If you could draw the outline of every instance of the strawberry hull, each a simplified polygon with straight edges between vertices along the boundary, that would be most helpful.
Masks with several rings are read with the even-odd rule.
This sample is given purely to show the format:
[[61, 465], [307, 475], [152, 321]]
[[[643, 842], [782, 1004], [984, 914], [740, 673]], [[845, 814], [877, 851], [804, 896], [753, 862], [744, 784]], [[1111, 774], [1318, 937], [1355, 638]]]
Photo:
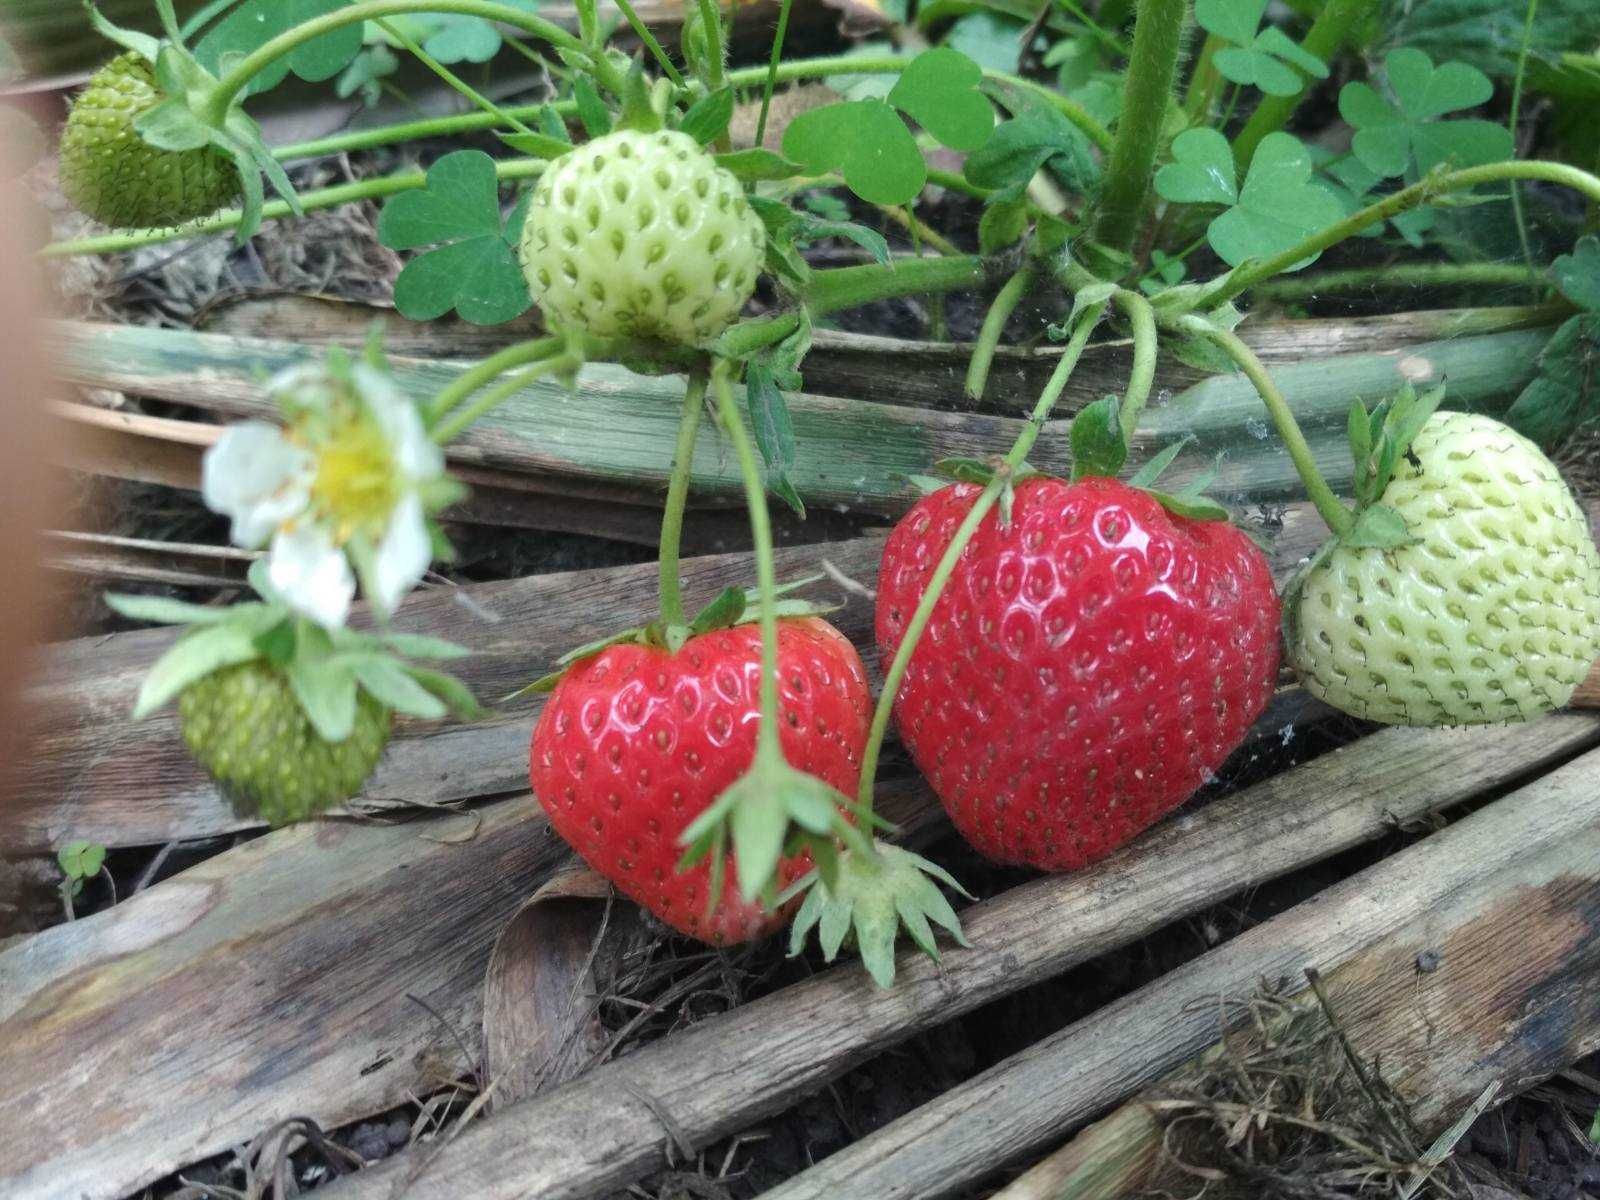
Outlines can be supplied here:
[[[901, 735], [963, 836], [991, 860], [1059, 871], [1088, 866], [1125, 843], [1187, 799], [1237, 747], [1273, 692], [1278, 664], [1279, 607], [1268, 563], [1258, 547], [1230, 524], [1176, 517], [1147, 494], [1110, 479], [1062, 480], [1037, 476], [1019, 483], [1008, 527], [991, 511], [970, 541], [912, 658], [895, 705]], [[889, 662], [953, 533], [980, 492], [973, 484], [955, 484], [923, 498], [897, 526], [887, 543], [879, 583], [875, 633], [883, 661]]]
[[[575, 666], [560, 680], [535, 729], [530, 750], [530, 782], [556, 831], [594, 868], [630, 897], [680, 932], [719, 945], [761, 937], [786, 923], [789, 908], [770, 913], [739, 898], [730, 854], [721, 899], [709, 922], [706, 918], [709, 861], [678, 874], [679, 833], [751, 766], [759, 723], [760, 635], [756, 625], [743, 625], [690, 639], [676, 655], [650, 645], [618, 644]], [[860, 657], [847, 639], [821, 619], [801, 618], [779, 623], [780, 743], [788, 763], [852, 797], [857, 786], [869, 722], [870, 695]], [[783, 859], [776, 884], [780, 890], [811, 868], [808, 854]]]

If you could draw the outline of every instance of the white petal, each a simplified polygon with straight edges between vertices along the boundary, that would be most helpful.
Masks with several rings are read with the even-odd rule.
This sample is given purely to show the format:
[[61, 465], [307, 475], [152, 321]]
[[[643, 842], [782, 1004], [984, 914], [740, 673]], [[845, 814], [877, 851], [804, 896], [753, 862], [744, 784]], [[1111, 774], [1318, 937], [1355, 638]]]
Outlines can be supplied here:
[[343, 553], [323, 530], [309, 523], [302, 523], [292, 530], [279, 533], [273, 540], [269, 562], [269, 580], [294, 610], [330, 629], [344, 625], [356, 588], [354, 575]]
[[401, 600], [419, 581], [430, 563], [432, 548], [420, 502], [413, 491], [405, 495], [392, 512], [388, 528], [376, 552], [371, 585], [376, 594], [368, 597], [381, 611], [392, 613]]
[[202, 458], [202, 495], [207, 507], [232, 518], [232, 541], [250, 549], [261, 545], [281, 523], [305, 509], [315, 462], [309, 454], [288, 442], [274, 425], [252, 421], [228, 427]]
[[385, 374], [363, 363], [353, 367], [359, 389], [371, 413], [389, 442], [397, 471], [405, 478], [416, 481], [425, 481], [442, 474], [445, 465], [441, 448], [428, 436], [416, 404], [401, 392]]

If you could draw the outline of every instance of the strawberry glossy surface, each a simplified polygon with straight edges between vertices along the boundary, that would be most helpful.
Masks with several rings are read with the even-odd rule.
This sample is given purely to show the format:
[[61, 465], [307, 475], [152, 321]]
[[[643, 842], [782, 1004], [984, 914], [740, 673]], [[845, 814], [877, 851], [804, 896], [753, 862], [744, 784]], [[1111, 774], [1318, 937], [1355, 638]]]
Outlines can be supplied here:
[[[1190, 796], [1239, 744], [1273, 691], [1278, 663], [1278, 602], [1266, 557], [1242, 532], [1223, 522], [1201, 522], [1172, 515], [1150, 496], [1113, 480], [1090, 478], [1074, 483], [1036, 476], [1017, 485], [1011, 523], [1003, 528], [997, 510], [987, 515], [967, 547], [910, 662], [895, 708], [901, 735], [963, 836], [990, 859], [1051, 870], [1075, 869], [1093, 862], [1129, 840]], [[958, 483], [925, 497], [899, 523], [888, 540], [879, 581], [875, 632], [884, 663], [893, 655], [934, 569], [980, 489]]]
[[[730, 855], [722, 898], [709, 923], [705, 920], [709, 862], [679, 875], [679, 833], [751, 764], [759, 721], [760, 633], [754, 624], [694, 637], [676, 655], [656, 647], [617, 645], [574, 667], [557, 685], [535, 729], [530, 750], [530, 779], [535, 793], [560, 835], [620, 890], [680, 931], [720, 945], [758, 937], [784, 924], [787, 913], [767, 913], [738, 897]], [[870, 695], [860, 657], [848, 640], [821, 619], [786, 619], [779, 624], [780, 742], [787, 762], [853, 798], [870, 716]], [[780, 889], [810, 868], [809, 857], [802, 855], [782, 860], [778, 884]]]

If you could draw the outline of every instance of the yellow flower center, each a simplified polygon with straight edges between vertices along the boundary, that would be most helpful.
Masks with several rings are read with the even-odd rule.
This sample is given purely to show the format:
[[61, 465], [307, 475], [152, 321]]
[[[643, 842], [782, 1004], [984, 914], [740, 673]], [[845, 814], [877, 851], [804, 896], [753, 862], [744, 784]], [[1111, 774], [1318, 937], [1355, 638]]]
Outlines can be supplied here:
[[316, 457], [316, 472], [311, 488], [312, 504], [328, 524], [341, 544], [358, 531], [380, 538], [400, 497], [390, 445], [377, 424], [357, 414], [338, 417], [330, 430], [311, 447]]

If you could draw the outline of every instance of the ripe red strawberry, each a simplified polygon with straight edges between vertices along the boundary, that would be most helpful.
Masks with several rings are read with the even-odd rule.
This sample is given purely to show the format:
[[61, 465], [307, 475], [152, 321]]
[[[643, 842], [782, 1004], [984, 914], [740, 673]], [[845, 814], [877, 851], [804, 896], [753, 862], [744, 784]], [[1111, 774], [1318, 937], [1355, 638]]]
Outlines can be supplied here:
[[[966, 548], [912, 657], [895, 706], [902, 737], [966, 840], [991, 859], [1051, 870], [1079, 869], [1125, 843], [1190, 796], [1239, 744], [1273, 690], [1278, 661], [1279, 607], [1266, 557], [1240, 531], [1225, 523], [1174, 516], [1149, 494], [1109, 478], [1089, 477], [1074, 483], [1036, 475], [1017, 484], [1010, 524], [989, 512]], [[884, 663], [890, 661], [934, 568], [981, 489], [957, 483], [925, 497], [900, 521], [887, 542], [879, 582], [875, 632]]]
[[[679, 931], [719, 945], [756, 938], [782, 925], [788, 916], [740, 899], [730, 854], [720, 903], [706, 921], [709, 860], [678, 874], [679, 833], [747, 770], [754, 756], [759, 718], [760, 634], [756, 625], [742, 625], [690, 638], [678, 652], [632, 643], [615, 645], [579, 663], [560, 679], [534, 731], [530, 753], [530, 784], [557, 832], [620, 890]], [[788, 763], [852, 797], [856, 790], [870, 714], [870, 692], [859, 656], [847, 638], [819, 618], [781, 620], [778, 640], [782, 750]], [[777, 880], [780, 890], [811, 868], [808, 854], [783, 859]]]

